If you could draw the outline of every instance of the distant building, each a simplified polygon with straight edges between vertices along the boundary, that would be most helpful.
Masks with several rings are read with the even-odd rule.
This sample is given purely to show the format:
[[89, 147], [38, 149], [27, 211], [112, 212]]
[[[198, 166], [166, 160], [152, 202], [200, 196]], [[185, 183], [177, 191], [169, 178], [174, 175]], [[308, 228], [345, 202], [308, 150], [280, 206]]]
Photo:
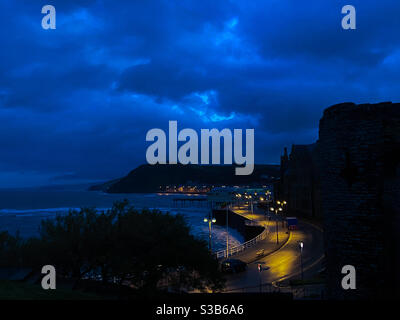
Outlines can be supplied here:
[[280, 181], [277, 185], [276, 196], [276, 200], [286, 200], [288, 204], [288, 209], [291, 214], [301, 217], [320, 219], [322, 218], [320, 198], [320, 193], [318, 165], [318, 158], [316, 148], [316, 143], [309, 145], [293, 145], [289, 156], [285, 147], [284, 154], [281, 158], [281, 176]]

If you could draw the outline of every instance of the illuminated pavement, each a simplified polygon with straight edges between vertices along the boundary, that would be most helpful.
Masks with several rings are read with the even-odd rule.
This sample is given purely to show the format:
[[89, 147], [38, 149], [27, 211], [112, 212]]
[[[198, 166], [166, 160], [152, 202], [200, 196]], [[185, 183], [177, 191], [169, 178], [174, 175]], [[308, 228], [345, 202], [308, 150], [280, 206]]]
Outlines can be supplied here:
[[[285, 280], [291, 278], [301, 279], [301, 264], [299, 244], [300, 240], [304, 243], [303, 254], [303, 270], [305, 279], [309, 275], [318, 271], [323, 255], [324, 248], [323, 245], [323, 234], [321, 229], [310, 224], [299, 222], [299, 229], [291, 232], [289, 240], [278, 250], [265, 257], [261, 258], [254, 262], [248, 264], [248, 268], [246, 272], [229, 275], [227, 277], [226, 291], [239, 291], [247, 292], [259, 290], [260, 281], [264, 284]], [[264, 270], [260, 273], [257, 266], [260, 262]], [[256, 215], [252, 218], [258, 220], [261, 218]], [[242, 213], [240, 213], [249, 218], [249, 216]]]
[[275, 215], [271, 214], [273, 220], [269, 221], [266, 216], [262, 213], [258, 213], [250, 214], [247, 210], [235, 208], [233, 211], [251, 220], [256, 221], [268, 229], [268, 233], [265, 239], [261, 241], [253, 246], [234, 256], [234, 257], [243, 261], [249, 263], [253, 262], [258, 259], [257, 255], [257, 251], [263, 249], [265, 254], [270, 253], [280, 248], [287, 240], [289, 236], [286, 228], [283, 227], [281, 221], [278, 222], [278, 229], [279, 235], [278, 237], [279, 243], [277, 243], [276, 228], [276, 220], [273, 219]]

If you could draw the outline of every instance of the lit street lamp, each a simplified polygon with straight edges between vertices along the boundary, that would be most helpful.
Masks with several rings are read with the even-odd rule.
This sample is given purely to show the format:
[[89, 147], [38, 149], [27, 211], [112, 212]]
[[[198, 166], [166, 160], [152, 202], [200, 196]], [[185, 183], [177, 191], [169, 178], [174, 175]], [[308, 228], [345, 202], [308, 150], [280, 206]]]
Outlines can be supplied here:
[[206, 223], [208, 223], [209, 227], [209, 249], [211, 254], [212, 252], [212, 236], [211, 231], [212, 227], [212, 223], [215, 223], [216, 221], [216, 219], [214, 218], [211, 219], [210, 217], [205, 217], [203, 221]]
[[304, 243], [300, 241], [299, 243], [300, 251], [301, 267], [301, 278], [303, 281], [303, 268], [302, 253], [304, 245]]
[[[282, 208], [283, 210], [284, 208], [287, 204], [287, 202], [285, 201], [277, 201], [277, 204], [281, 206]], [[283, 219], [282, 220], [282, 227], [284, 227], [284, 221], [287, 219]], [[285, 211], [285, 218], [286, 218], [286, 209]]]
[[253, 205], [253, 199], [251, 195], [250, 196], [249, 194], [248, 199], [250, 199], [249, 205], [251, 206], [251, 213], [254, 214]]
[[278, 212], [283, 210], [282, 209], [281, 207], [276, 208], [272, 207], [270, 207], [270, 211], [271, 211], [275, 212], [276, 216], [276, 230], [277, 240], [277, 244], [279, 244], [279, 240], [278, 223]]

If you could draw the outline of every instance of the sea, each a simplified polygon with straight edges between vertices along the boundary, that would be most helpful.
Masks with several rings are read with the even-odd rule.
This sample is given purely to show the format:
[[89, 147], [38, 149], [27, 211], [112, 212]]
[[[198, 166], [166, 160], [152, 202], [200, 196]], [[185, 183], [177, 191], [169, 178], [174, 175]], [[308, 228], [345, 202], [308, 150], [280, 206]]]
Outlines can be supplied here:
[[[208, 241], [209, 233], [208, 224], [203, 221], [204, 217], [208, 215], [210, 209], [196, 204], [182, 208], [174, 207], [173, 198], [205, 197], [204, 195], [180, 194], [159, 194], [155, 193], [145, 194], [110, 194], [99, 191], [88, 191], [87, 186], [52, 186], [50, 187], [11, 189], [0, 189], [0, 231], [6, 231], [14, 235], [18, 232], [21, 237], [26, 238], [37, 236], [41, 220], [46, 219], [51, 219], [59, 215], [67, 214], [70, 209], [78, 210], [83, 207], [104, 210], [111, 208], [114, 202], [126, 199], [137, 209], [158, 209], [163, 212], [169, 212], [173, 214], [182, 214], [191, 228], [191, 233], [198, 238]], [[212, 225], [212, 245], [213, 251], [225, 249], [227, 236], [226, 227]], [[235, 229], [229, 229], [229, 243], [231, 247], [243, 243], [244, 239]]]

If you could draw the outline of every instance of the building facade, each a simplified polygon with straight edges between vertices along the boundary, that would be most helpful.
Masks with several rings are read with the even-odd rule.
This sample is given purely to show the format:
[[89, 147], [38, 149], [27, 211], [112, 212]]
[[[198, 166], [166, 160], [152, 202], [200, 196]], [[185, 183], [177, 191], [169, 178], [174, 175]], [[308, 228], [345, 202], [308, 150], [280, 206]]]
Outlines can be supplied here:
[[[400, 298], [400, 206], [400, 104], [386, 103], [357, 105], [352, 103], [343, 103], [326, 109], [320, 121], [318, 142], [310, 145], [293, 145], [289, 156], [286, 150], [281, 158], [281, 180], [276, 186], [277, 197], [287, 200], [291, 216], [318, 218], [323, 222], [327, 285], [327, 297], [333, 299], [353, 299]], [[353, 265], [356, 270], [356, 290], [343, 290], [341, 283], [343, 277], [342, 268], [347, 265]]]
[[317, 143], [307, 145], [293, 145], [289, 156], [285, 147], [284, 154], [281, 158], [281, 176], [276, 196], [277, 200], [286, 200], [288, 204], [288, 210], [290, 214], [305, 218], [321, 220], [322, 218], [320, 199], [319, 177]]

